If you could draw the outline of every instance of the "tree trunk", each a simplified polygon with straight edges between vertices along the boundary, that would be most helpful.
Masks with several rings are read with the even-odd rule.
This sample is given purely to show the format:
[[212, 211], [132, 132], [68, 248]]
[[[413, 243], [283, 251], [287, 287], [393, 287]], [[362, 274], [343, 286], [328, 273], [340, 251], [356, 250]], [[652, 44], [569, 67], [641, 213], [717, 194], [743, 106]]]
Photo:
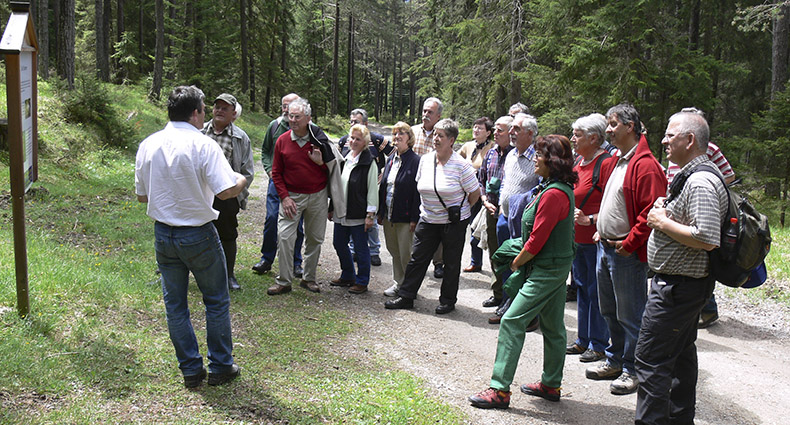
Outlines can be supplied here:
[[95, 23], [96, 47], [95, 45], [97, 75], [99, 79], [105, 82], [109, 82], [109, 19], [110, 15], [105, 15], [106, 10], [105, 3], [109, 4], [109, 0], [95, 0]]
[[[124, 15], [124, 0], [116, 0], [116, 42], [119, 43], [122, 41], [125, 30]], [[120, 65], [118, 58], [114, 58], [113, 61], [114, 68], [117, 70], [116, 78], [116, 82], [119, 83], [123, 82], [126, 72]]]
[[700, 0], [694, 0], [691, 8], [689, 20], [688, 35], [688, 48], [692, 51], [697, 50], [699, 42], [700, 20]]
[[69, 89], [74, 89], [75, 67], [75, 0], [59, 0], [58, 34], [57, 65], [58, 76], [66, 81]]
[[354, 19], [352, 14], [349, 14], [348, 35], [348, 45], [347, 50], [348, 54], [347, 63], [347, 101], [346, 114], [348, 115], [353, 108], [354, 76]]
[[[250, 94], [249, 94], [251, 106], [251, 111], [257, 111], [256, 98], [255, 69], [255, 64], [254, 59], [255, 53], [251, 52], [249, 55], [249, 68], [250, 90]], [[247, 16], [247, 20], [254, 22], [254, 18], [252, 5], [252, 1], [246, 1], [247, 7], [248, 7]]]
[[141, 57], [145, 57], [146, 54], [144, 46], [144, 9], [145, 1], [140, 0], [139, 7], [139, 11], [138, 34], [138, 41], [139, 53]]
[[783, 91], [788, 80], [788, 39], [790, 36], [790, 4], [786, 3], [780, 7], [779, 14], [773, 21], [772, 61], [771, 101], [775, 98], [776, 94]]
[[46, 80], [49, 75], [49, 6], [48, 1], [44, 0], [38, 9], [37, 24], [39, 50], [38, 55], [38, 72], [41, 79]]
[[397, 49], [397, 45], [393, 43], [392, 58], [392, 85], [391, 108], [391, 118], [394, 122], [397, 112], [396, 95], [397, 83], [396, 85], [397, 69], [397, 64], [396, 60], [397, 56], [396, 53]]
[[[174, 62], [172, 49], [175, 45], [174, 38], [175, 40], [174, 33], [173, 23], [176, 22], [176, 18], [177, 14], [175, 5], [173, 3], [169, 3], [168, 9], [169, 25], [165, 25], [165, 41], [166, 53], [165, 57], [170, 58], [172, 62]], [[168, 80], [172, 80], [175, 78], [176, 66], [169, 66], [165, 78]], [[179, 24], [179, 30], [183, 30], [182, 29]]]
[[340, 12], [340, 4], [338, 0], [335, 6], [334, 40], [333, 53], [333, 69], [331, 85], [330, 107], [331, 115], [336, 115], [338, 112], [338, 83], [339, 61], [339, 34]]
[[239, 0], [240, 18], [241, 56], [241, 89], [242, 93], [247, 93], [249, 88], [248, 54], [248, 45], [247, 22], [247, 15], [246, 11], [247, 5], [247, 0]]
[[151, 90], [149, 94], [149, 99], [154, 100], [159, 100], [162, 86], [162, 81], [164, 54], [164, 0], [155, 0], [156, 28], [156, 36], [155, 59], [153, 74], [153, 78]]

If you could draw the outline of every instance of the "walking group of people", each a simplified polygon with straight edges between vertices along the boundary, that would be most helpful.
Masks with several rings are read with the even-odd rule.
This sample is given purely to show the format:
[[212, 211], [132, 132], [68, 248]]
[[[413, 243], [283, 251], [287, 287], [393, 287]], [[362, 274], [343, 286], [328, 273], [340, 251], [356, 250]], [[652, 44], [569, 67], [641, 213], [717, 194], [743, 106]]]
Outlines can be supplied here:
[[[722, 182], [710, 173], [693, 173], [697, 165], [710, 161], [709, 129], [702, 113], [692, 108], [672, 115], [662, 142], [671, 163], [668, 171], [684, 175], [685, 185], [679, 196], [667, 200], [667, 173], [651, 153], [637, 111], [629, 103], [612, 107], [605, 115], [591, 114], [573, 122], [571, 139], [561, 135], [538, 136], [537, 121], [520, 102], [493, 123], [487, 116], [474, 121], [473, 140], [454, 150], [459, 131], [457, 122], [442, 118], [443, 102], [433, 97], [424, 100], [419, 126], [399, 122], [392, 127], [392, 141], [367, 129], [367, 113], [361, 109], [351, 111], [349, 134], [334, 144], [312, 120], [310, 102], [293, 93], [282, 97], [282, 115], [268, 125], [262, 147], [262, 161], [269, 180], [261, 257], [252, 270], [266, 274], [278, 258], [278, 275], [267, 293], [273, 296], [290, 292], [295, 278], [306, 291], [321, 292], [316, 271], [328, 219], [334, 223], [333, 243], [342, 272], [329, 284], [359, 295], [368, 291], [371, 265], [380, 265], [378, 227], [383, 230], [386, 246], [392, 257], [393, 283], [385, 290], [387, 310], [412, 308], [431, 261], [435, 277], [442, 279], [436, 314], [447, 314], [455, 310], [467, 228], [472, 227], [472, 261], [463, 272], [480, 272], [485, 248], [493, 268], [492, 293], [482, 306], [497, 308], [489, 323], [501, 324], [490, 388], [468, 398], [476, 408], [508, 408], [510, 389], [527, 331], [540, 328], [544, 339], [544, 373], [538, 382], [520, 386], [523, 393], [559, 402], [565, 355], [579, 354], [582, 362], [602, 361], [586, 370], [587, 378], [612, 380], [612, 394], [638, 393], [636, 423], [692, 422], [697, 371], [695, 341], [699, 315], [714, 291], [706, 252], [717, 245], [728, 198]], [[141, 143], [137, 154], [135, 178], [136, 194], [155, 223], [156, 255], [160, 270], [169, 330], [186, 388], [197, 387], [208, 374], [209, 386], [232, 381], [241, 371], [233, 361], [228, 291], [241, 288], [234, 274], [238, 210], [246, 207], [247, 189], [254, 178], [249, 136], [234, 124], [242, 106], [227, 92], [214, 99], [212, 120], [204, 124], [204, 94], [196, 87], [179, 86], [169, 95], [167, 126]], [[193, 273], [205, 302], [209, 366], [206, 372], [190, 320], [186, 297], [189, 272]], [[564, 320], [566, 284], [570, 271], [578, 289], [578, 337], [568, 345]], [[648, 290], [648, 268], [656, 273]]]

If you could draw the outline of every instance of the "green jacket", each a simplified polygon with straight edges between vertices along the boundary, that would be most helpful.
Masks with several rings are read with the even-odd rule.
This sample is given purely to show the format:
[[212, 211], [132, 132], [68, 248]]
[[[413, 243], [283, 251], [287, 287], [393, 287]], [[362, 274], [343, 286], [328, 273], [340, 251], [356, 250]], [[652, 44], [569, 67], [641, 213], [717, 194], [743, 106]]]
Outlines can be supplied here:
[[529, 262], [521, 267], [512, 274], [503, 285], [503, 289], [508, 296], [513, 298], [524, 285], [531, 272], [533, 265], [539, 265], [543, 263], [572, 262], [575, 252], [574, 237], [573, 204], [574, 196], [570, 185], [558, 182], [552, 182], [539, 193], [534, 201], [525, 209], [522, 220], [522, 237], [507, 240], [500, 246], [492, 257], [495, 272], [499, 274], [508, 271], [513, 260], [521, 251], [529, 237], [533, 227], [538, 206], [544, 192], [552, 187], [563, 191], [569, 199], [569, 215], [558, 222], [540, 252]]
[[274, 148], [276, 141], [279, 137], [290, 129], [288, 122], [282, 119], [282, 117], [278, 117], [278, 118], [270, 122], [267, 128], [262, 145], [261, 150], [262, 163], [267, 174], [270, 175], [272, 167]]

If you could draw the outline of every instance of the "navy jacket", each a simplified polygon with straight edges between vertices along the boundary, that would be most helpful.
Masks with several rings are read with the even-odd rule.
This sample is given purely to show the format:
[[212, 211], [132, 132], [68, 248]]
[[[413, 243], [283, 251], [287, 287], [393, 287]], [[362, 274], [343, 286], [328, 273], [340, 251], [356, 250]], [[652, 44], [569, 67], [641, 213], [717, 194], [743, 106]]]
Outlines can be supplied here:
[[[415, 223], [419, 221], [420, 196], [417, 189], [416, 174], [419, 166], [420, 158], [411, 148], [401, 155], [402, 164], [395, 179], [392, 204], [394, 206], [392, 216], [389, 220], [394, 223]], [[379, 209], [378, 214], [380, 218], [388, 218], [389, 214], [387, 210], [386, 200], [387, 182], [392, 165], [393, 160], [398, 153], [394, 150], [391, 155], [387, 158], [379, 189]]]

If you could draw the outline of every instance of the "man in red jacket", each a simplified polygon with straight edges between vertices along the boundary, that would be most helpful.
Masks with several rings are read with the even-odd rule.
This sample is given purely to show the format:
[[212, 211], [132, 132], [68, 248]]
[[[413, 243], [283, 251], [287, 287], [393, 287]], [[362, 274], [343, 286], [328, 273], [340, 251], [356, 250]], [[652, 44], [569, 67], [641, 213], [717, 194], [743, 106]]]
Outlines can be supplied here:
[[634, 393], [638, 387], [634, 366], [634, 353], [647, 297], [647, 243], [651, 230], [647, 225], [647, 215], [656, 199], [665, 195], [667, 182], [662, 167], [654, 157], [642, 132], [642, 126], [637, 110], [631, 104], [619, 104], [609, 109], [606, 115], [608, 123], [606, 134], [621, 153], [605, 161], [601, 170], [601, 180], [606, 182], [596, 226], [599, 239], [598, 244], [597, 274], [600, 311], [607, 323], [612, 342], [606, 349], [606, 361], [586, 369], [586, 378], [598, 380], [614, 380], [610, 386], [610, 392], [618, 395]]

